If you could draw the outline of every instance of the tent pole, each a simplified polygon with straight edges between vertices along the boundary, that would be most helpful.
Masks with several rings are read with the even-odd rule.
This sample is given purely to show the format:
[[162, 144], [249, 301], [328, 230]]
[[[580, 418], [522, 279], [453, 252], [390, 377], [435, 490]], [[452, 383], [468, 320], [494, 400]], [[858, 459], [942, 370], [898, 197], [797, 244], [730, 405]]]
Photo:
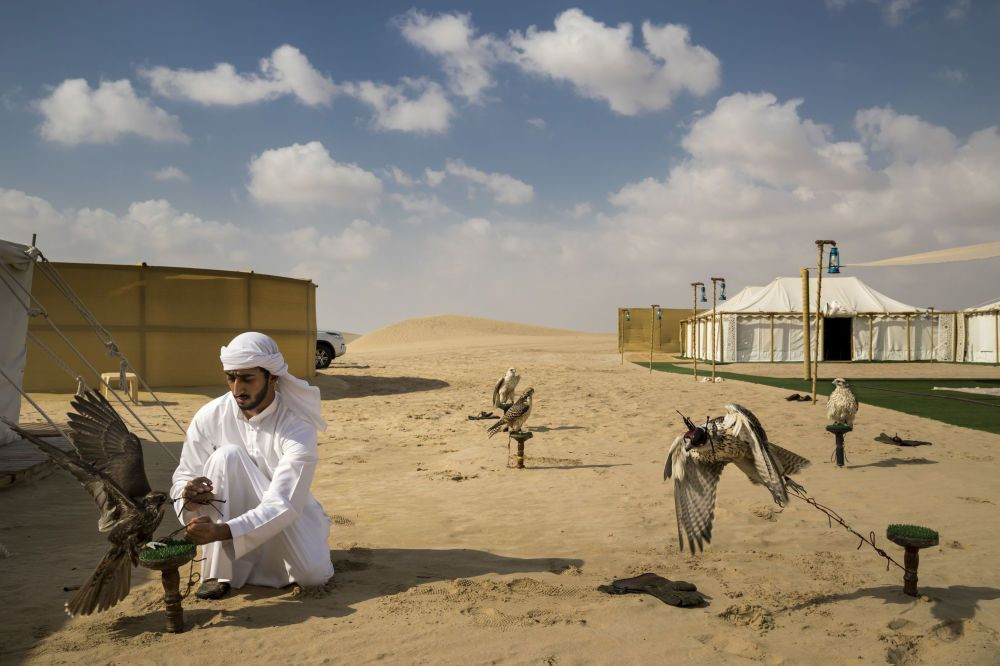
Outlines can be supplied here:
[[910, 342], [911, 332], [910, 316], [911, 315], [907, 314], [905, 320], [905, 325], [907, 341], [907, 361], [909, 362], [912, 360], [911, 355], [911, 340]]
[[800, 271], [802, 278], [802, 287], [803, 337], [804, 344], [803, 355], [803, 379], [808, 382], [811, 378], [810, 352], [809, 293], [809, 268], [801, 268]]
[[873, 349], [874, 327], [874, 315], [870, 313], [866, 315], [868, 319], [868, 342], [867, 361], [870, 362], [873, 360]]
[[772, 313], [770, 316], [770, 362], [773, 363], [774, 361], [774, 316]]
[[1000, 310], [994, 311], [995, 325], [995, 346], [994, 348], [995, 364], [1000, 364]]

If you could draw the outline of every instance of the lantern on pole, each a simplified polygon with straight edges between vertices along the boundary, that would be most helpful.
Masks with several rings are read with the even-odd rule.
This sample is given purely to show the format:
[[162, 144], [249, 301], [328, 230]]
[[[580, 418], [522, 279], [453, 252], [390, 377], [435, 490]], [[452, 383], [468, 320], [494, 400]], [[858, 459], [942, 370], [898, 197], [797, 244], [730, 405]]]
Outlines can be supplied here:
[[726, 299], [726, 285], [724, 281], [720, 283], [720, 295], [719, 300], [721, 301], [725, 301]]
[[700, 284], [700, 296], [701, 294], [700, 302], [702, 303], [706, 303], [708, 302], [706, 296], [706, 289], [704, 284]]
[[629, 322], [631, 318], [630, 315], [630, 311], [629, 309], [625, 309], [624, 315], [625, 317], [625, 321]]
[[834, 246], [831, 246], [829, 251], [828, 270], [828, 274], [839, 274], [841, 265], [838, 247]]

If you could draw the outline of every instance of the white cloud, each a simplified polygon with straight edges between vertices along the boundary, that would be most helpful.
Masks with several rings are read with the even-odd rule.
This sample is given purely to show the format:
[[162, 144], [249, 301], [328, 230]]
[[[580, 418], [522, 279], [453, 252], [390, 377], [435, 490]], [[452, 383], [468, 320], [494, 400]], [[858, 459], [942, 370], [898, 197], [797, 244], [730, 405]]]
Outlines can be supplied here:
[[158, 264], [234, 268], [245, 266], [254, 249], [241, 230], [232, 224], [208, 220], [177, 210], [166, 200], [152, 200], [132, 203], [125, 214], [119, 215], [104, 209], [73, 209], [58, 211], [46, 201], [17, 190], [0, 189], [0, 219], [5, 219], [5, 231], [13, 239], [30, 238], [32, 233], [38, 233], [38, 243], [50, 260], [137, 263], [141, 261]]
[[96, 89], [92, 89], [85, 79], [67, 79], [54, 89], [49, 96], [37, 101], [35, 105], [45, 118], [40, 130], [44, 139], [70, 145], [114, 142], [124, 135], [132, 134], [158, 141], [175, 141], [188, 142], [188, 138], [181, 129], [178, 118], [153, 105], [148, 99], [137, 97], [128, 79], [116, 81], [102, 81]]
[[964, 19], [968, 13], [971, 5], [971, 0], [956, 0], [947, 6], [945, 11], [945, 15], [948, 20], [955, 21], [960, 21]]
[[749, 177], [775, 187], [793, 187], [802, 185], [818, 189], [874, 188], [884, 185], [884, 177], [871, 171], [867, 165], [864, 147], [858, 142], [832, 142], [830, 128], [799, 117], [797, 110], [802, 99], [779, 103], [773, 95], [739, 93], [720, 99], [713, 112], [696, 120], [682, 144], [700, 163], [709, 166], [719, 165], [737, 169]]
[[[978, 242], [996, 236], [995, 221], [1000, 208], [1000, 137], [995, 126], [976, 132], [963, 142], [946, 130], [915, 117], [880, 108], [859, 110], [855, 120], [861, 142], [833, 142], [828, 131], [798, 114], [798, 102], [778, 103], [772, 95], [741, 95], [721, 99], [715, 110], [695, 123], [684, 142], [689, 158], [673, 168], [664, 179], [649, 178], [626, 185], [609, 199], [621, 211], [604, 222], [608, 238], [633, 262], [655, 261], [671, 266], [674, 277], [703, 274], [703, 254], [689, 252], [692, 247], [710, 248], [736, 284], [763, 284], [776, 275], [793, 275], [808, 258], [814, 238], [836, 238], [843, 252], [859, 260]], [[899, 296], [917, 301], [933, 297], [927, 285], [917, 288], [910, 275], [910, 293]], [[871, 166], [875, 152], [886, 162], [880, 169]]]
[[359, 262], [372, 256], [379, 242], [390, 236], [390, 232], [385, 228], [362, 219], [356, 219], [338, 234], [329, 234], [312, 227], [302, 228], [286, 234], [283, 242], [286, 253], [290, 256], [301, 257], [310, 260], [350, 262]]
[[963, 70], [949, 67], [944, 67], [937, 71], [937, 77], [944, 81], [945, 81], [954, 85], [961, 85], [965, 80], [966, 76]]
[[388, 172], [395, 182], [401, 186], [409, 188], [413, 187], [418, 183], [415, 179], [394, 165], [392, 165], [388, 168]]
[[490, 69], [500, 58], [505, 49], [503, 43], [491, 35], [475, 36], [476, 31], [469, 14], [449, 13], [431, 16], [416, 9], [412, 9], [397, 20], [402, 35], [412, 44], [441, 59], [451, 92], [473, 103], [480, 102], [485, 91], [495, 84]]
[[916, 5], [919, 0], [888, 0], [884, 4], [883, 9], [886, 22], [891, 25], [896, 26], [901, 24]]
[[719, 85], [719, 59], [707, 49], [691, 44], [686, 26], [670, 24], [659, 26], [647, 21], [642, 24], [644, 49], [633, 47], [633, 26], [625, 22], [614, 28], [594, 20], [578, 9], [569, 9], [556, 17], [554, 31], [542, 31], [533, 26], [524, 33], [511, 33], [510, 44], [517, 54], [515, 62], [526, 71], [569, 82], [581, 96], [606, 100], [614, 111], [626, 115], [668, 108], [676, 95], [684, 91], [703, 96]]
[[251, 179], [247, 188], [252, 197], [259, 203], [285, 206], [295, 208], [321, 205], [348, 208], [372, 208], [377, 204], [382, 190], [382, 182], [376, 175], [354, 164], [335, 162], [320, 141], [313, 141], [304, 145], [296, 144], [281, 148], [267, 150], [251, 159], [249, 166]]
[[439, 171], [428, 168], [425, 171], [425, 178], [429, 186], [436, 187], [440, 185], [444, 180], [446, 176], [445, 170]]
[[526, 123], [538, 129], [545, 129], [546, 123], [544, 119], [537, 117], [526, 119]]
[[586, 202], [576, 203], [568, 212], [568, 215], [572, 218], [578, 220], [584, 218], [592, 213], [592, 205]]
[[161, 181], [174, 181], [188, 183], [191, 179], [186, 173], [176, 166], [166, 166], [154, 172], [153, 176], [154, 180]]
[[415, 216], [407, 221], [418, 222], [428, 219], [434, 219], [453, 215], [454, 211], [445, 204], [440, 201], [436, 195], [393, 193], [390, 198], [405, 211]]
[[237, 106], [271, 100], [286, 95], [292, 95], [302, 103], [311, 106], [329, 105], [337, 90], [336, 84], [313, 67], [306, 57], [299, 49], [286, 44], [275, 49], [270, 58], [263, 58], [259, 63], [260, 74], [240, 74], [230, 63], [220, 63], [210, 70], [171, 69], [161, 66], [140, 70], [140, 75], [148, 79], [156, 93], [169, 98], [188, 100], [207, 105]]
[[490, 191], [496, 202], [517, 205], [530, 203], [534, 197], [533, 187], [507, 174], [495, 173], [487, 173], [467, 165], [462, 160], [448, 160], [446, 164], [446, 172], [450, 175], [464, 179], [482, 186]]
[[958, 139], [945, 128], [932, 125], [916, 116], [898, 114], [890, 107], [866, 109], [858, 112], [855, 117], [855, 126], [865, 143], [874, 151], [889, 153], [895, 161], [910, 163], [920, 160], [927, 161], [940, 161], [952, 159], [958, 146]]
[[440, 85], [425, 79], [412, 79], [404, 77], [399, 85], [394, 86], [368, 81], [343, 84], [343, 91], [370, 106], [375, 112], [373, 124], [376, 129], [421, 133], [443, 133], [448, 130], [453, 112], [453, 108]]

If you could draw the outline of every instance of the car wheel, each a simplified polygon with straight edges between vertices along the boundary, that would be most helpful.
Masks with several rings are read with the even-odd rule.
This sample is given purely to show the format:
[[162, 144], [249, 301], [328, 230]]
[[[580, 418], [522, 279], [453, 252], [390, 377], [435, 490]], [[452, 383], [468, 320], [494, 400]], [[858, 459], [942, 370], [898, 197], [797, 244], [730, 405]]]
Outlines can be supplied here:
[[324, 343], [318, 343], [316, 349], [316, 369], [323, 369], [329, 367], [333, 359], [334, 355], [331, 347]]

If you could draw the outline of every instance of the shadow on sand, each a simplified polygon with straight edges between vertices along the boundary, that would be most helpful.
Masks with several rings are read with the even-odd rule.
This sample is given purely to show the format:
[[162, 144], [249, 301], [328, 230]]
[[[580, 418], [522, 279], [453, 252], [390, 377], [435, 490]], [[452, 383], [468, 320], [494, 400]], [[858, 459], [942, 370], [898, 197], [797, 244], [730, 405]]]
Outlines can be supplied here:
[[854, 469], [868, 467], [891, 467], [911, 465], [916, 465], [937, 464], [937, 461], [931, 460], [924, 458], [914, 458], [910, 459], [902, 458], [891, 458], [880, 461], [858, 465], [846, 465], [847, 468]]
[[[979, 607], [979, 602], [1000, 599], [1000, 589], [989, 587], [980, 587], [955, 585], [946, 588], [921, 586], [917, 588], [921, 596], [926, 596], [933, 605], [931, 609], [932, 615], [943, 622], [955, 625], [956, 631], [960, 634], [962, 630], [961, 622], [973, 619]], [[920, 597], [912, 597], [904, 593], [901, 584], [858, 589], [854, 592], [836, 595], [823, 595], [797, 605], [788, 610], [794, 611], [826, 604], [872, 597], [894, 604], [907, 607], [921, 603]]]
[[556, 426], [552, 427], [546, 426], [532, 426], [528, 428], [530, 431], [542, 433], [569, 430], [586, 430], [587, 428], [583, 426], [567, 426]]
[[[332, 590], [325, 596], [317, 598], [291, 596], [291, 587], [276, 589], [248, 585], [229, 594], [241, 603], [238, 609], [225, 608], [233, 602], [203, 602], [191, 596], [184, 601], [185, 624], [188, 630], [196, 625], [270, 628], [298, 624], [315, 617], [344, 617], [355, 612], [353, 606], [370, 599], [396, 594], [422, 584], [480, 576], [486, 574], [551, 573], [558, 574], [583, 565], [583, 560], [562, 558], [520, 558], [500, 556], [486, 551], [466, 549], [377, 549], [353, 548], [349, 550], [331, 550], [330, 555], [336, 571]], [[163, 631], [165, 616], [160, 605], [141, 616], [117, 618], [110, 629], [117, 635], [133, 637], [149, 632]]]
[[325, 400], [333, 399], [366, 397], [376, 395], [388, 395], [435, 390], [448, 387], [448, 383], [442, 380], [418, 377], [343, 376], [316, 375], [312, 381], [321, 391], [321, 398]]

